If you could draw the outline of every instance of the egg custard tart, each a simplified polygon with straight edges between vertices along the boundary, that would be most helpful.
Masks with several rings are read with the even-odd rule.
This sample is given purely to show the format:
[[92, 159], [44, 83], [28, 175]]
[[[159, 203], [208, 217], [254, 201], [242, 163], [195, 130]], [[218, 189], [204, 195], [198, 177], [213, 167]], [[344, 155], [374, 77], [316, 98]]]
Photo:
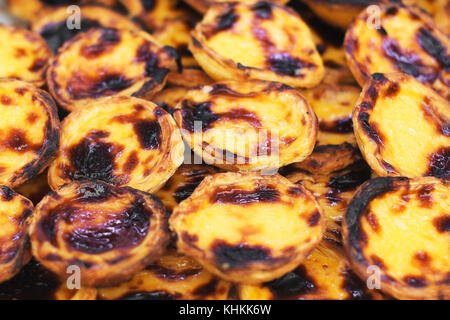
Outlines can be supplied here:
[[380, 5], [380, 24], [377, 28], [367, 22], [370, 15], [366, 12], [361, 13], [350, 26], [346, 33], [345, 42], [346, 55], [349, 67], [359, 84], [363, 86], [373, 73], [383, 73], [402, 72], [412, 76], [421, 82], [432, 88], [446, 98], [450, 98], [450, 38], [434, 24], [433, 19], [416, 7], [410, 7], [399, 5]]
[[4, 43], [0, 48], [0, 78], [10, 78], [28, 82], [38, 87], [44, 85], [45, 81], [45, 73], [53, 54], [43, 38], [36, 33], [19, 27], [12, 27], [0, 25], [0, 37]]
[[431, 89], [413, 78], [405, 74], [386, 74], [376, 73], [366, 84], [354, 110], [353, 115], [354, 130], [361, 153], [374, 171], [380, 176], [405, 176], [409, 177], [434, 176], [450, 180], [450, 103]]
[[79, 268], [82, 286], [106, 286], [115, 284], [128, 279], [158, 257], [162, 252], [169, 238], [168, 234], [166, 212], [161, 202], [155, 196], [127, 187], [118, 187], [96, 180], [86, 180], [69, 183], [49, 194], [37, 205], [31, 222], [30, 233], [33, 255], [46, 268], [63, 278], [67, 276], [68, 267], [75, 266]]
[[0, 183], [14, 188], [33, 178], [44, 169], [54, 157], [59, 144], [59, 137], [60, 125], [55, 104], [48, 93], [22, 81], [0, 78]]
[[160, 107], [146, 100], [130, 97], [114, 97], [94, 101], [90, 104], [74, 111], [65, 118], [62, 125], [61, 144], [56, 160], [50, 165], [48, 178], [50, 186], [55, 190], [60, 186], [73, 180], [88, 179], [98, 179], [119, 186], [129, 186], [147, 192], [153, 192], [159, 189], [173, 174], [182, 163], [184, 158], [184, 146], [177, 126], [172, 117]]
[[205, 71], [215, 80], [237, 80], [256, 79], [282, 82], [294, 87], [313, 87], [321, 81], [324, 75], [324, 68], [322, 60], [314, 44], [311, 32], [307, 26], [294, 10], [289, 8], [265, 2], [237, 3], [220, 3], [211, 7], [207, 12], [202, 21], [194, 28], [189, 48], [195, 58]]
[[240, 82], [236, 81], [223, 82], [190, 90], [179, 103], [173, 116], [182, 130], [182, 136], [186, 142], [196, 154], [202, 157], [206, 163], [230, 170], [255, 171], [276, 169], [287, 164], [304, 160], [312, 151], [316, 142], [317, 130], [317, 121], [316, 116], [307, 102], [297, 91], [290, 87], [280, 83], [253, 80]]
[[195, 190], [190, 197], [183, 201], [174, 209], [169, 221], [171, 228], [178, 236], [177, 244], [179, 251], [193, 257], [208, 270], [226, 280], [251, 284], [273, 280], [292, 270], [305, 259], [322, 238], [325, 225], [322, 209], [311, 194], [301, 186], [292, 183], [281, 175], [262, 175], [255, 173], [238, 173], [228, 172], [206, 177]]
[[0, 283], [8, 280], [16, 275], [20, 270], [29, 260], [31, 256], [29, 243], [28, 232], [30, 221], [30, 216], [33, 211], [33, 206], [32, 202], [6, 186], [0, 184], [0, 275]]
[[378, 267], [380, 286], [382, 291], [398, 299], [450, 299], [449, 277], [450, 273], [450, 187], [448, 182], [432, 177], [410, 179], [403, 177], [380, 177], [368, 181], [360, 187], [350, 204], [344, 219], [343, 227], [344, 243], [355, 271], [364, 279], [368, 278], [367, 267]]
[[47, 80], [50, 91], [60, 105], [67, 110], [71, 111], [101, 97], [112, 96], [131, 96], [149, 98], [164, 87], [169, 71], [176, 68], [176, 51], [169, 47], [163, 47], [150, 35], [143, 31], [124, 30], [105, 28], [94, 28], [84, 33], [80, 33], [70, 40], [64, 43], [51, 63], [47, 75]]

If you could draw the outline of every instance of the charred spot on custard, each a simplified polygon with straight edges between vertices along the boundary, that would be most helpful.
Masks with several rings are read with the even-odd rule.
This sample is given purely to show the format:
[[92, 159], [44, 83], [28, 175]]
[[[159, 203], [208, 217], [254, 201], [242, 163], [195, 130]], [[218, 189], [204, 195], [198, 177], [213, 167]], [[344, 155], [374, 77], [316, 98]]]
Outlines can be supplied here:
[[200, 126], [201, 130], [203, 131], [212, 127], [212, 123], [218, 120], [218, 115], [211, 111], [211, 102], [206, 102], [195, 104], [185, 99], [182, 104], [183, 128], [191, 132], [194, 132], [196, 128], [196, 121]]
[[141, 120], [134, 123], [134, 129], [142, 147], [143, 148], [148, 150], [153, 149], [157, 149], [161, 146], [162, 140], [162, 132], [161, 127], [158, 121], [154, 120]]
[[344, 280], [342, 285], [342, 289], [348, 293], [349, 297], [348, 299], [353, 300], [368, 300], [373, 297], [369, 294], [367, 288], [366, 283], [359, 278], [351, 269], [347, 269], [342, 272], [344, 276]]
[[16, 195], [16, 193], [11, 189], [6, 186], [2, 185], [3, 186], [0, 186], [1, 195], [1, 199], [4, 201], [8, 202], [12, 200]]
[[316, 68], [315, 65], [308, 62], [302, 61], [301, 59], [292, 57], [289, 53], [274, 53], [269, 57], [267, 62], [269, 69], [281, 75], [296, 76], [298, 77], [301, 69], [305, 68], [312, 69]]
[[432, 193], [434, 189], [434, 185], [424, 185], [420, 187], [420, 188], [417, 192], [417, 199], [418, 199], [421, 206], [424, 207], [430, 208], [433, 204], [433, 200]]
[[272, 16], [272, 5], [269, 3], [264, 1], [260, 1], [251, 7], [253, 8], [251, 8], [257, 17], [263, 19], [270, 19]]
[[97, 43], [90, 45], [86, 45], [80, 48], [80, 55], [86, 58], [90, 59], [94, 59], [99, 57], [103, 54], [108, 52], [114, 48], [120, 41], [120, 35], [118, 31], [119, 30], [107, 28], [102, 28], [102, 33]]
[[3, 140], [3, 145], [7, 148], [15, 151], [16, 152], [23, 153], [31, 151], [37, 153], [42, 147], [42, 145], [35, 145], [29, 142], [27, 138], [26, 133], [23, 129], [14, 128], [9, 130], [8, 135], [4, 141]]
[[65, 42], [71, 39], [76, 35], [81, 32], [85, 32], [93, 28], [97, 28], [102, 26], [96, 21], [92, 20], [81, 17], [80, 28], [68, 29], [66, 21], [58, 23], [47, 24], [39, 34], [44, 38], [51, 49], [56, 52]]
[[447, 180], [450, 180], [450, 147], [442, 147], [431, 155], [429, 159], [429, 169], [427, 175], [433, 176]]
[[[236, 108], [223, 113], [216, 113], [211, 110], [211, 102], [204, 102], [195, 104], [188, 100], [184, 100], [182, 103], [183, 128], [191, 132], [195, 132], [196, 129], [200, 129], [204, 131], [212, 128], [214, 123], [221, 120], [227, 121], [243, 121], [247, 122], [257, 129], [262, 127], [261, 119], [258, 116], [251, 112], [242, 108]], [[228, 94], [232, 94], [229, 90], [225, 91], [225, 88], [220, 88], [220, 90], [226, 92]], [[215, 87], [215, 94], [219, 94], [217, 85]]]
[[205, 297], [210, 295], [216, 292], [219, 283], [219, 279], [215, 278], [213, 278], [207, 283], [200, 286], [193, 291], [193, 295], [197, 296], [198, 297]]
[[[66, 234], [64, 238], [66, 243], [75, 250], [90, 254], [101, 254], [116, 249], [125, 249], [139, 245], [147, 235], [150, 226], [149, 219], [153, 212], [147, 210], [142, 199], [137, 199], [129, 207], [118, 213], [116, 217], [100, 225], [91, 226], [87, 226], [83, 228], [79, 228]], [[64, 215], [64, 213], [57, 213], [57, 215]]]
[[46, 59], [38, 59], [34, 61], [32, 65], [27, 69], [32, 72], [37, 72], [44, 68], [48, 61], [47, 57]]
[[222, 187], [218, 187], [214, 192], [214, 193], [211, 197], [210, 203], [226, 203], [240, 205], [244, 205], [263, 202], [264, 203], [276, 202], [280, 200], [280, 194], [276, 187], [272, 186], [258, 186], [252, 190], [246, 190], [231, 186], [226, 186]]
[[103, 141], [101, 140], [109, 136], [109, 132], [101, 131], [92, 131], [77, 144], [71, 147], [68, 151], [68, 155], [73, 169], [71, 167], [65, 174], [76, 180], [87, 178], [96, 179], [112, 183], [116, 182], [116, 178], [114, 174], [116, 155], [124, 149], [124, 147], [119, 145]]
[[217, 27], [215, 31], [217, 34], [217, 32], [226, 30], [231, 28], [238, 19], [239, 17], [234, 11], [234, 6], [230, 6], [226, 11], [217, 18]]
[[439, 233], [450, 232], [450, 215], [446, 214], [444, 214], [439, 217], [436, 217], [433, 221], [435, 227]]
[[366, 181], [370, 179], [371, 175], [371, 171], [369, 167], [364, 163], [362, 167], [357, 170], [353, 170], [348, 173], [341, 175], [331, 177], [331, 178], [327, 184], [327, 187], [337, 191], [339, 193], [355, 190], [359, 186]]
[[418, 261], [420, 261], [418, 262], [424, 265], [428, 265], [431, 261], [431, 258], [426, 252], [422, 251], [418, 251], [414, 256], [414, 259]]
[[437, 78], [438, 74], [437, 70], [428, 66], [423, 65], [423, 64], [418, 56], [414, 54], [404, 52], [404, 51], [396, 41], [390, 38], [384, 38], [382, 41], [382, 45], [384, 53], [393, 63], [395, 68], [402, 72], [407, 74], [417, 79], [418, 81], [426, 83], [432, 83]]
[[225, 269], [232, 269], [244, 267], [251, 263], [257, 262], [268, 261], [272, 259], [271, 256], [270, 251], [268, 248], [257, 246], [250, 246], [243, 244], [231, 245], [222, 240], [216, 240], [212, 245], [212, 249], [214, 253], [215, 259], [218, 265]]
[[337, 133], [349, 133], [353, 132], [353, 124], [351, 116], [343, 119], [338, 119], [330, 123], [321, 121], [319, 124], [319, 129], [324, 132]]
[[309, 227], [313, 227], [318, 225], [321, 219], [321, 215], [319, 211], [317, 210], [316, 210], [309, 216], [308, 221], [308, 225]]
[[370, 117], [369, 113], [365, 112], [360, 112], [358, 116], [358, 119], [361, 124], [363, 129], [372, 140], [378, 144], [376, 145], [383, 146], [385, 139], [385, 138], [381, 133], [376, 124], [376, 123], [369, 123]]
[[70, 79], [67, 84], [67, 90], [73, 99], [78, 100], [89, 98], [99, 98], [105, 96], [113, 95], [132, 86], [136, 81], [133, 79], [128, 79], [123, 75], [119, 73], [110, 73], [106, 72], [94, 77], [75, 73]]
[[133, 151], [128, 157], [123, 167], [123, 171], [127, 173], [131, 173], [137, 166], [139, 163], [139, 159], [136, 151]]
[[431, 32], [423, 27], [418, 29], [417, 37], [422, 48], [433, 57], [437, 60], [442, 67], [446, 69], [450, 68], [450, 57], [447, 52], [446, 48], [441, 44], [439, 40], [434, 37]]
[[409, 286], [416, 288], [422, 288], [427, 286], [427, 280], [424, 278], [420, 276], [405, 276], [403, 279], [404, 282]]
[[118, 300], [174, 300], [180, 297], [182, 295], [168, 293], [167, 291], [161, 290], [155, 290], [157, 291], [145, 292], [131, 292], [121, 296]]
[[[162, 83], [164, 79], [170, 70], [166, 68], [161, 68], [159, 65], [160, 62], [157, 53], [153, 51], [149, 42], [144, 42], [137, 50], [135, 62], [139, 63], [140, 62], [145, 62], [145, 75], [154, 78], [154, 81], [159, 82], [157, 83]], [[173, 54], [173, 51], [168, 52]]]
[[317, 292], [319, 288], [315, 282], [313, 278], [308, 275], [306, 269], [302, 264], [294, 270], [279, 278], [263, 284], [263, 286], [269, 288], [275, 299], [280, 299], [278, 300], [294, 298], [300, 296]]

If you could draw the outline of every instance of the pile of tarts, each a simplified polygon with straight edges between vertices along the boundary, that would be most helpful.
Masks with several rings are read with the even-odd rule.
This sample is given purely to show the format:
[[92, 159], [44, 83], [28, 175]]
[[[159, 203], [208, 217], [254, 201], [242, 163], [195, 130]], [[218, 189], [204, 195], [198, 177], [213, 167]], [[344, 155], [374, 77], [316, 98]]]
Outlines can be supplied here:
[[340, 1], [322, 0], [262, 1], [158, 0], [150, 1], [130, 0], [74, 1], [8, 0], [9, 11], [29, 27], [0, 26], [0, 37], [9, 45], [0, 47], [0, 299], [450, 299], [450, 1], [389, 0]]

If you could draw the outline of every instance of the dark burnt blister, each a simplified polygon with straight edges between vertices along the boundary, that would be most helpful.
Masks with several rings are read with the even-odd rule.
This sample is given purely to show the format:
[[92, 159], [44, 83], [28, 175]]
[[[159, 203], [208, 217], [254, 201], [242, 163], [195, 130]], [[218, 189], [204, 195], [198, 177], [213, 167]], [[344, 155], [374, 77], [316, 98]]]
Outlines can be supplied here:
[[280, 200], [280, 192], [274, 187], [261, 185], [263, 186], [258, 186], [253, 190], [249, 190], [240, 189], [237, 187], [229, 187], [221, 188], [219, 187], [211, 197], [211, 203], [226, 203], [240, 205], [245, 205], [254, 203], [267, 202], [276, 202]]
[[257, 17], [263, 19], [270, 19], [272, 16], [272, 5], [269, 3], [265, 1], [260, 1], [251, 7]]
[[427, 286], [427, 281], [425, 278], [418, 276], [405, 276], [403, 279], [404, 282], [409, 286], [416, 288], [423, 288]]
[[338, 119], [334, 121], [331, 123], [327, 122], [323, 122], [323, 121], [319, 123], [319, 127], [321, 131], [333, 133], [349, 133], [353, 132], [353, 126], [352, 117], [342, 119]]
[[446, 232], [450, 232], [450, 215], [446, 214], [444, 214], [439, 217], [435, 218], [433, 222], [438, 232], [442, 233]]
[[102, 55], [108, 52], [118, 45], [120, 41], [120, 34], [118, 30], [109, 28], [102, 28], [102, 33], [97, 42], [91, 45], [83, 46], [80, 50], [80, 55], [86, 58], [91, 59], [99, 58]]
[[71, 166], [68, 172], [65, 172], [65, 174], [76, 180], [84, 179], [88, 178], [102, 180], [106, 182], [115, 183], [117, 178], [114, 174], [114, 171], [116, 167], [115, 160], [116, 155], [122, 151], [125, 147], [112, 143], [107, 142], [102, 139], [109, 137], [109, 133], [104, 131], [92, 131], [77, 144], [71, 147], [68, 152]]
[[113, 95], [132, 86], [136, 81], [133, 79], [127, 79], [124, 75], [116, 73], [106, 73], [93, 78], [87, 79], [83, 77], [76, 75], [68, 82], [67, 88], [73, 99], [78, 100], [89, 98], [99, 98], [104, 96]]
[[351, 269], [347, 269], [343, 271], [344, 279], [342, 287], [348, 294], [350, 300], [368, 300], [372, 299], [372, 295], [368, 292], [367, 285], [364, 281], [362, 281]]
[[362, 127], [369, 137], [379, 145], [383, 145], [384, 138], [381, 133], [377, 128], [376, 124], [374, 123], [371, 124], [369, 121], [370, 119], [370, 115], [366, 112], [360, 112], [358, 119], [361, 123]]
[[193, 291], [193, 295], [197, 297], [196, 298], [206, 297], [209, 295], [213, 294], [217, 289], [220, 281], [216, 278], [214, 278], [209, 281], [209, 282], [205, 284], [200, 286]]
[[429, 169], [427, 175], [438, 177], [442, 178], [446, 180], [450, 180], [450, 147], [442, 147], [430, 156], [429, 161]]
[[134, 247], [140, 244], [147, 234], [149, 230], [149, 217], [153, 213], [145, 208], [142, 199], [137, 199], [131, 206], [116, 214], [114, 218], [109, 220], [102, 224], [93, 226], [89, 225], [77, 229], [65, 235], [65, 241], [69, 246], [78, 251], [93, 254], [98, 254], [107, 252], [111, 250], [120, 249], [125, 249]]
[[363, 165], [362, 167], [355, 170], [349, 171], [351, 172], [345, 174], [332, 177], [327, 184], [327, 188], [328, 187], [335, 190], [340, 193], [342, 192], [346, 192], [354, 190], [360, 186], [361, 184], [370, 179], [371, 175], [371, 170], [367, 165]]
[[442, 68], [449, 69], [450, 67], [450, 56], [446, 49], [435, 36], [433, 36], [432, 32], [425, 28], [421, 27], [418, 32], [417, 36], [420, 44], [422, 48], [439, 62]]
[[12, 200], [16, 195], [15, 191], [14, 191], [6, 186], [1, 185], [0, 187], [1, 197], [2, 200], [8, 202]]
[[424, 65], [419, 56], [413, 53], [405, 52], [399, 45], [396, 41], [390, 38], [385, 38], [382, 42], [382, 47], [386, 56], [394, 62], [394, 66], [400, 71], [409, 75], [415, 78], [420, 82], [431, 83], [435, 81], [438, 76], [438, 70], [429, 66]]
[[147, 149], [157, 149], [161, 146], [162, 140], [162, 130], [160, 124], [155, 120], [141, 120], [134, 123], [134, 129], [138, 137], [141, 144], [142, 148]]
[[51, 49], [55, 52], [67, 41], [71, 39], [81, 32], [86, 32], [92, 28], [96, 28], [101, 27], [98, 21], [87, 19], [81, 18], [80, 24], [80, 28], [68, 29], [66, 21], [54, 23], [49, 24], [44, 27], [40, 33], [43, 38], [44, 38]]
[[192, 132], [194, 132], [198, 125], [202, 131], [211, 128], [213, 123], [219, 119], [219, 116], [212, 111], [210, 102], [206, 102], [195, 104], [185, 99], [182, 103], [183, 128]]
[[234, 6], [232, 6], [226, 10], [223, 14], [218, 17], [217, 25], [217, 29], [216, 32], [222, 31], [231, 28], [236, 21], [237, 21], [239, 17], [234, 11]]
[[312, 69], [317, 67], [312, 64], [293, 57], [288, 53], [275, 53], [269, 57], [267, 62], [269, 66], [270, 70], [283, 75], [294, 76], [298, 76], [300, 70], [304, 68]]
[[279, 278], [263, 284], [263, 286], [269, 288], [273, 295], [275, 299], [283, 300], [284, 299], [293, 299], [309, 294], [317, 292], [319, 289], [313, 278], [308, 275], [306, 269], [302, 264], [293, 271]]
[[225, 269], [231, 268], [231, 269], [244, 267], [249, 264], [256, 262], [270, 261], [272, 259], [269, 249], [262, 247], [250, 246], [242, 244], [236, 245], [232, 245], [220, 240], [216, 240], [214, 244], [212, 249], [214, 253], [215, 258], [218, 265]]

